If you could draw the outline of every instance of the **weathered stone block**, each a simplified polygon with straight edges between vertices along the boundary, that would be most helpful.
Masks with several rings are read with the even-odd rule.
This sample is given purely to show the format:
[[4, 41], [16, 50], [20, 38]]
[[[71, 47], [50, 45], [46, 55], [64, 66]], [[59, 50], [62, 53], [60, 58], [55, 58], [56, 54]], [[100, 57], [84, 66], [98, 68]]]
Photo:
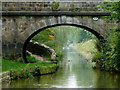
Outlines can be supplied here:
[[57, 23], [60, 24], [62, 23], [61, 17], [59, 15], [57, 18]]
[[68, 24], [72, 24], [73, 22], [73, 17], [67, 17], [66, 20], [67, 25]]
[[93, 24], [92, 26], [93, 18], [92, 17], [88, 17], [87, 24], [86, 26], [90, 28], [92, 28]]
[[40, 24], [41, 29], [42, 28], [47, 26], [47, 23], [45, 19], [44, 19], [39, 22]]
[[80, 21], [79, 22], [79, 17], [74, 17], [73, 20], [73, 24], [75, 24], [79, 25]]
[[86, 26], [88, 25], [88, 17], [83, 17], [82, 20], [83, 20], [82, 23], [85, 27]]
[[49, 26], [57, 24], [57, 20], [55, 16], [50, 16], [47, 21], [46, 24]]
[[62, 23], [66, 23], [66, 16], [61, 16]]

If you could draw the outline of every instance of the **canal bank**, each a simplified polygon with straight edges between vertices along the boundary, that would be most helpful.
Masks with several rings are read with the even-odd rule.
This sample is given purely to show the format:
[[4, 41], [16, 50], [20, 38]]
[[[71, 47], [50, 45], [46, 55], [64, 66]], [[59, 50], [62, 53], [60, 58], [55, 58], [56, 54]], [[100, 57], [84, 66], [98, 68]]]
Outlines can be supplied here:
[[75, 47], [68, 47], [71, 49], [66, 49], [63, 51], [64, 55], [63, 61], [59, 62], [59, 69], [56, 71], [57, 72], [52, 74], [40, 76], [32, 78], [28, 78], [24, 79], [13, 80], [9, 83], [3, 83], [3, 88], [120, 88], [120, 74], [111, 73], [107, 72], [104, 72], [97, 70], [92, 69], [91, 64], [79, 53], [75, 50]]
[[88, 60], [93, 60], [91, 59], [95, 56], [94, 55], [97, 51], [96, 47], [95, 46], [95, 40], [93, 39], [83, 42], [79, 43], [76, 44], [76, 51], [80, 53], [82, 55]]
[[49, 74], [55, 73], [57, 71], [58, 65], [53, 63], [40, 62], [38, 63], [26, 63], [28, 64], [12, 61], [6, 60], [2, 60], [2, 68], [3, 72], [0, 74], [1, 78], [0, 76], [0, 82], [7, 82], [5, 81], [15, 80], [23, 78], [30, 78], [35, 76], [39, 76]]

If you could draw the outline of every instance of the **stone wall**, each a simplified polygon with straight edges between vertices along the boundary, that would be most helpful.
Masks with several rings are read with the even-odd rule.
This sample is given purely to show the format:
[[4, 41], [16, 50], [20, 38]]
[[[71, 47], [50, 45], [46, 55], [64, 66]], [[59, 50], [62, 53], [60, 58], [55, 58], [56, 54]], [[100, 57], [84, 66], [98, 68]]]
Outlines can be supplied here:
[[71, 25], [83, 28], [91, 32], [99, 38], [106, 36], [109, 31], [109, 29], [114, 27], [115, 28], [116, 23], [113, 21], [106, 23], [106, 20], [104, 18], [98, 17], [100, 18], [96, 21], [94, 21], [92, 16], [13, 16], [15, 17], [9, 16], [3, 16], [2, 21], [2, 55], [5, 59], [6, 58], [18, 61], [23, 61], [23, 47], [27, 39], [34, 33], [36, 33], [36, 34], [42, 29], [44, 29], [51, 26], [66, 25]]
[[65, 2], [55, 2], [52, 1], [48, 2], [10, 2], [6, 3], [8, 2], [3, 2], [2, 5], [2, 10], [5, 11], [99, 11], [97, 7], [96, 6], [98, 5], [109, 6], [111, 5], [107, 5], [106, 2], [91, 2], [93, 1], [89, 2], [84, 2], [86, 1], [78, 2], [72, 2], [74, 1], [69, 2], [65, 1], [67, 2], [63, 1]]
[[8, 71], [0, 73], [0, 83], [10, 81], [10, 73], [11, 72]]

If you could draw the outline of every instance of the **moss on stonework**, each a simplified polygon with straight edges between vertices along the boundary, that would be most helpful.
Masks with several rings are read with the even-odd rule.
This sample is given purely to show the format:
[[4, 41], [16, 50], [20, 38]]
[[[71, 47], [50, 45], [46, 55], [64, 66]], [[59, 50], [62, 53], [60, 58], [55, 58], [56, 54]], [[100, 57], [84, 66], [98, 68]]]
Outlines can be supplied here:
[[60, 10], [59, 6], [59, 2], [55, 2], [54, 1], [52, 10], [55, 11], [59, 11]]

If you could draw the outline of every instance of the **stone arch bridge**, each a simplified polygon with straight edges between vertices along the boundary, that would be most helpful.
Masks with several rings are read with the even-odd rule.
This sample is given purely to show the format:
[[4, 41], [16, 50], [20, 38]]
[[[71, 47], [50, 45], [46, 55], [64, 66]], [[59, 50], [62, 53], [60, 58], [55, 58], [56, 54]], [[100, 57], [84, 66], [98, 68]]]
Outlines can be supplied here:
[[35, 35], [37, 33], [46, 28], [54, 26], [65, 25], [71, 25], [83, 28], [91, 32], [99, 39], [103, 39], [104, 37], [108, 35], [110, 27], [111, 28], [116, 28], [117, 25], [115, 21], [110, 21], [112, 22], [106, 23], [105, 17], [104, 19], [103, 16], [110, 16], [110, 13], [108, 12], [102, 12], [95, 6], [100, 5], [110, 6], [111, 5], [107, 5], [106, 2], [95, 2], [91, 1], [87, 2], [82, 1], [76, 2], [70, 1], [72, 2], [61, 2], [63, 1], [56, 2], [52, 1], [50, 2], [3, 2], [2, 5], [2, 54], [3, 58], [7, 58], [18, 61], [25, 61], [23, 57], [25, 57], [24, 53], [26, 44], [30, 39], [30, 37]]

